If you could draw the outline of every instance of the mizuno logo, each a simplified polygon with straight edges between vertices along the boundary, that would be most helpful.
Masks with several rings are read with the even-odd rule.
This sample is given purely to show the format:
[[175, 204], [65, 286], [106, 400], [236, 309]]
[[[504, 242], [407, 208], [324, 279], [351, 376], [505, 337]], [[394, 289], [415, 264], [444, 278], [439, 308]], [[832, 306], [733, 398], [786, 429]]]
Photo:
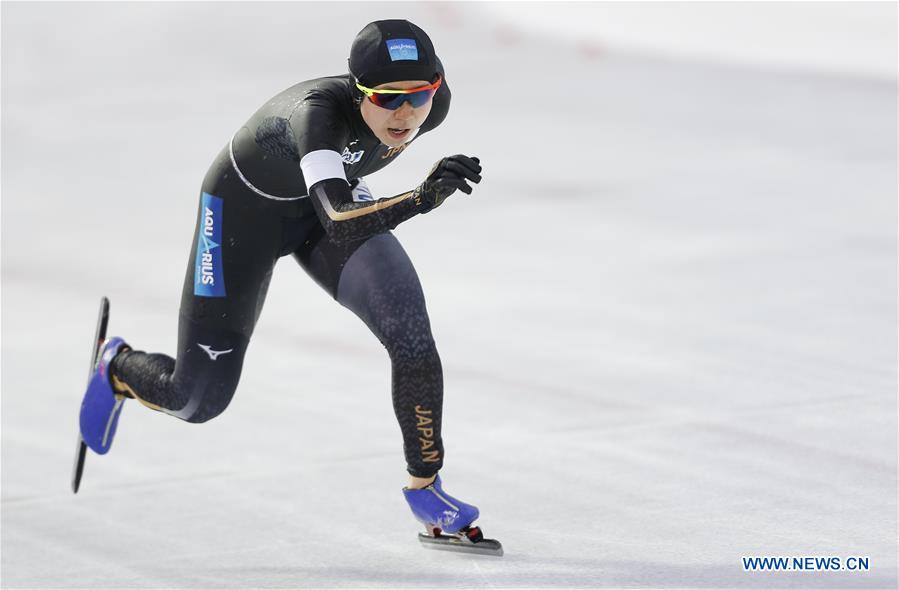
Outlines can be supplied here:
[[198, 343], [198, 346], [202, 348], [209, 356], [212, 361], [214, 361], [221, 355], [229, 353], [233, 351], [233, 349], [224, 350], [218, 351], [212, 349], [211, 346]]

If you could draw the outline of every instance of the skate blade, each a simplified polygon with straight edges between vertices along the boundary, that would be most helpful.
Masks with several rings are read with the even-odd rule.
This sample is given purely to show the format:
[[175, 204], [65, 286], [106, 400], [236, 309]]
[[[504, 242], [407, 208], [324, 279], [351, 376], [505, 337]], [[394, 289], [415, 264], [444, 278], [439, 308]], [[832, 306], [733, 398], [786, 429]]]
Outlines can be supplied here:
[[484, 539], [476, 543], [454, 536], [450, 536], [441, 534], [435, 537], [424, 533], [418, 533], [419, 540], [425, 548], [486, 555], [499, 556], [503, 556], [503, 548], [499, 541], [492, 539]]

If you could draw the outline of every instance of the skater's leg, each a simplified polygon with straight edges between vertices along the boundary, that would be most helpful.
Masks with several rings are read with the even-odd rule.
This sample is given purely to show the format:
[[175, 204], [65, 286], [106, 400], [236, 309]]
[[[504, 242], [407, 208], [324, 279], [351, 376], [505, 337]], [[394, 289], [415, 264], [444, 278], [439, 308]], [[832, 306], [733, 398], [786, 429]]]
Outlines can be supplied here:
[[204, 422], [220, 414], [228, 406], [237, 387], [247, 346], [260, 312], [274, 265], [280, 254], [283, 207], [268, 202], [250, 191], [231, 170], [227, 153], [222, 153], [204, 181], [195, 234], [184, 283], [179, 321], [177, 358], [133, 350], [120, 353], [113, 361], [111, 369], [113, 384], [117, 391], [137, 399], [145, 405], [190, 422]]
[[429, 483], [442, 466], [444, 453], [441, 435], [443, 380], [441, 363], [431, 331], [423, 293], [418, 277], [408, 256], [392, 233], [384, 232], [357, 244], [335, 244], [324, 234], [317, 240], [310, 240], [295, 253], [302, 267], [340, 303], [361, 318], [386, 348], [392, 364], [392, 394], [395, 413], [402, 431], [407, 469], [416, 487]]
[[[431, 331], [422, 288], [412, 263], [395, 237], [388, 232], [371, 237], [359, 245], [337, 245], [324, 236], [316, 243], [310, 242], [296, 254], [304, 268], [343, 305], [358, 315], [386, 347], [392, 363], [392, 385], [394, 409], [402, 430], [410, 485], [402, 491], [416, 519], [424, 524], [432, 541], [435, 529], [463, 537], [470, 548], [482, 540], [480, 529], [471, 525], [479, 516], [479, 509], [452, 496], [444, 490], [437, 472], [442, 466], [444, 452], [441, 437], [441, 424], [443, 389], [442, 368]], [[493, 540], [488, 545], [492, 553], [501, 554], [500, 545]]]
[[209, 328], [181, 314], [179, 324], [178, 360], [163, 354], [130, 350], [119, 354], [113, 363], [112, 382], [116, 390], [136, 399], [150, 408], [164, 412], [189, 422], [201, 423], [220, 415], [228, 406], [236, 389], [249, 339], [240, 333], [216, 328]]

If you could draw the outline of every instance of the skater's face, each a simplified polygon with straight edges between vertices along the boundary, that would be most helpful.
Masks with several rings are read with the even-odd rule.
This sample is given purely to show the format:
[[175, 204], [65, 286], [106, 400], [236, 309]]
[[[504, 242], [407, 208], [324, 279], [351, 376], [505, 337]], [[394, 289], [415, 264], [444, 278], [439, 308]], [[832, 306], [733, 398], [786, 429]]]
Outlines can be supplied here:
[[[362, 118], [382, 144], [392, 147], [398, 147], [410, 139], [414, 130], [421, 126], [426, 119], [432, 107], [433, 99], [429, 99], [426, 103], [419, 107], [414, 107], [407, 101], [395, 110], [391, 110], [377, 106], [368, 97], [363, 97], [360, 107]], [[416, 80], [385, 83], [374, 87], [373, 90], [387, 89], [404, 90], [424, 87], [430, 84], [426, 81]]]

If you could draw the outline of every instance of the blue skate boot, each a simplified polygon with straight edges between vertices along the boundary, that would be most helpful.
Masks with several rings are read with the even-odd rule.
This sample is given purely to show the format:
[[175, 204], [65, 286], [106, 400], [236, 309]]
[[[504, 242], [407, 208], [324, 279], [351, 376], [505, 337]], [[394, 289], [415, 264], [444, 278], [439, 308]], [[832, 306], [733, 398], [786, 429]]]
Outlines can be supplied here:
[[460, 501], [454, 498], [443, 491], [441, 479], [438, 474], [433, 483], [422, 489], [412, 489], [404, 488], [403, 493], [416, 519], [423, 523], [429, 531], [437, 528], [437, 533], [443, 531], [450, 534], [454, 534], [467, 527], [479, 516], [478, 508]]
[[457, 499], [444, 492], [439, 474], [432, 483], [423, 489], [403, 489], [404, 496], [416, 519], [425, 525], [426, 533], [419, 533], [419, 540], [427, 547], [496, 555], [502, 555], [502, 547], [498, 541], [484, 538], [480, 528], [471, 526], [480, 514], [478, 508]]
[[95, 369], [89, 381], [80, 410], [80, 433], [85, 444], [98, 454], [106, 454], [110, 448], [115, 435], [117, 424], [126, 396], [114, 390], [109, 372], [109, 367], [114, 357], [124, 349], [130, 349], [121, 337], [113, 337], [105, 341], [100, 348]]

